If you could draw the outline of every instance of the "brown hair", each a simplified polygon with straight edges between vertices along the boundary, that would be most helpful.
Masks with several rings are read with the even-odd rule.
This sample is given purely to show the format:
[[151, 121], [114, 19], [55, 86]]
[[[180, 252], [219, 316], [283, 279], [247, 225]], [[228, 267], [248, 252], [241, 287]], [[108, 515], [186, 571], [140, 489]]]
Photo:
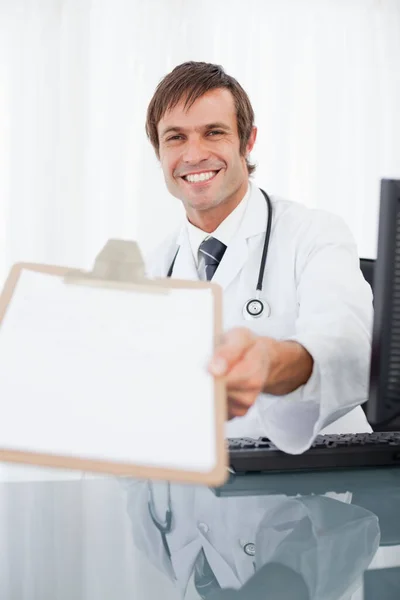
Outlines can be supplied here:
[[[190, 61], [177, 66], [160, 81], [148, 107], [146, 123], [146, 133], [155, 150], [157, 156], [159, 159], [159, 140], [157, 128], [159, 122], [167, 111], [175, 107], [179, 102], [185, 98], [184, 108], [188, 110], [196, 100], [212, 89], [227, 88], [233, 95], [236, 110], [238, 134], [240, 141], [240, 152], [243, 157], [246, 151], [246, 147], [254, 124], [254, 112], [247, 94], [234, 78], [226, 74], [222, 66], [203, 62], [196, 62]], [[245, 159], [249, 176], [253, 173], [256, 167]]]

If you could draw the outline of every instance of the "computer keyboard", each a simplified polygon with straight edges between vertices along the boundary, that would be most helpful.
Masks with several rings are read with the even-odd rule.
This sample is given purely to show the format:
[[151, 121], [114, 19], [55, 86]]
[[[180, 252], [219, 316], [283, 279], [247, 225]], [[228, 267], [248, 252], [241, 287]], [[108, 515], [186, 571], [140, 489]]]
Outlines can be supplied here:
[[353, 468], [400, 465], [400, 432], [375, 432], [373, 433], [345, 434], [333, 434], [317, 436], [311, 448], [300, 455], [287, 454], [279, 450], [268, 438], [262, 437], [255, 439], [246, 437], [238, 438], [228, 438], [227, 442], [228, 446], [230, 466], [235, 473], [254, 472], [266, 472]]

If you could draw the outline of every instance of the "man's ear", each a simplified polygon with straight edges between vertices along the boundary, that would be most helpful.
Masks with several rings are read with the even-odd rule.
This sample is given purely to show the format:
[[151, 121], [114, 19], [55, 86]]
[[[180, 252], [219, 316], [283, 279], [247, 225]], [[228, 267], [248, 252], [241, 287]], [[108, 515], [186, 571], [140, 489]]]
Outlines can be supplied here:
[[252, 150], [255, 144], [257, 135], [257, 127], [254, 126], [252, 129], [248, 142], [246, 146], [246, 156], [248, 156]]

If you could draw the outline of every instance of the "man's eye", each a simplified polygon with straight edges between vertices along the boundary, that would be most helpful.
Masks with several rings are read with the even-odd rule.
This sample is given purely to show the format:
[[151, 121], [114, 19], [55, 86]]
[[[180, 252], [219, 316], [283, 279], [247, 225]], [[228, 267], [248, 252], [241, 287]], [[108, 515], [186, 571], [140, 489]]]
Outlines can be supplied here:
[[177, 135], [169, 137], [168, 139], [167, 137], [167, 141], [174, 141], [182, 138], [182, 136], [178, 134]]
[[225, 132], [218, 130], [213, 130], [209, 132], [209, 135], [221, 135]]

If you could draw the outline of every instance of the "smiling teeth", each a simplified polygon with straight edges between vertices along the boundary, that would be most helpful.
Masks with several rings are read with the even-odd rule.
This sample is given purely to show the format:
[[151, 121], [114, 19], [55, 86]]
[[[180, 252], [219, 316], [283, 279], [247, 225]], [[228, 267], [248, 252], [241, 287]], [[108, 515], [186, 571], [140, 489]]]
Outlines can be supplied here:
[[193, 183], [202, 181], [206, 181], [212, 178], [216, 173], [216, 171], [209, 171], [211, 172], [207, 172], [198, 174], [191, 174], [184, 177], [184, 179], [188, 181]]

